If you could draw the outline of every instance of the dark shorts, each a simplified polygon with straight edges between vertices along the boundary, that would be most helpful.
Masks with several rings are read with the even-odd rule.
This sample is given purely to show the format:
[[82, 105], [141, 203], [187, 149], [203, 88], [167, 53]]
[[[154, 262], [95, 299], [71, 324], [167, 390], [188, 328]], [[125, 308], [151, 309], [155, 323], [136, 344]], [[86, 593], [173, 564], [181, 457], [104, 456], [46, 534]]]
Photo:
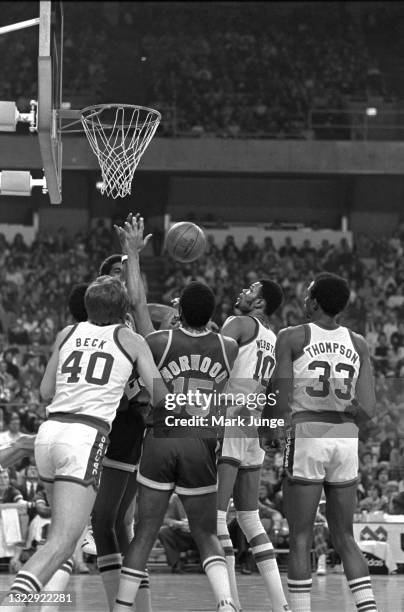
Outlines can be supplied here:
[[174, 491], [180, 495], [201, 495], [216, 492], [217, 488], [217, 469], [216, 464], [218, 444], [216, 439], [184, 438], [174, 438], [154, 437], [153, 430], [149, 428], [144, 439], [137, 480], [142, 484], [154, 489]]
[[112, 424], [112, 428], [109, 435], [110, 443], [103, 463], [104, 467], [109, 467], [133, 472], [135, 470], [140, 458], [143, 438], [145, 429], [145, 422], [143, 416], [134, 409], [130, 408], [126, 410], [118, 412]]

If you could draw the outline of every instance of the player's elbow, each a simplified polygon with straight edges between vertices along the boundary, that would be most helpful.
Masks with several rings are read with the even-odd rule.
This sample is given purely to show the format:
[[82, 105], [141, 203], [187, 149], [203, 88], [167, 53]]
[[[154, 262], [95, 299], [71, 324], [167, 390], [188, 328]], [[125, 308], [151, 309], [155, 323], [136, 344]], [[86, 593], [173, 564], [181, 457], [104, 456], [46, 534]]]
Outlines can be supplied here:
[[41, 383], [40, 388], [40, 393], [41, 397], [44, 401], [48, 401], [52, 399], [54, 395], [55, 390], [54, 386], [47, 382], [47, 381], [43, 380]]

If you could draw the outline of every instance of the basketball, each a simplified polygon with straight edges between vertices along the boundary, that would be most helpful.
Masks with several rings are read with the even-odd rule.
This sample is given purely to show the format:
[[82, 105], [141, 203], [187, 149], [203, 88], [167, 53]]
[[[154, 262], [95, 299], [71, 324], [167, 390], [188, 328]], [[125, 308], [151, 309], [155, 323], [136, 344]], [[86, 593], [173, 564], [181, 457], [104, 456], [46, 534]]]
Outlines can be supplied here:
[[188, 263], [197, 259], [204, 253], [206, 245], [206, 239], [203, 230], [197, 225], [191, 222], [180, 222], [173, 225], [167, 233], [165, 243], [166, 248], [169, 254], [176, 260], [183, 263]]

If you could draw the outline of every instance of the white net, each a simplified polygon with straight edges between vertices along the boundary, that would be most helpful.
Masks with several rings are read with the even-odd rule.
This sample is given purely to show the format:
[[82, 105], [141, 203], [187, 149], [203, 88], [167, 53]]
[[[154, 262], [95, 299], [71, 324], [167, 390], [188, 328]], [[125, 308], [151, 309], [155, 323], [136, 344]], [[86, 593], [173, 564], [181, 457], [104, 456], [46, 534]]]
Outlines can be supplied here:
[[121, 104], [108, 104], [88, 107], [81, 111], [81, 121], [91, 147], [98, 158], [101, 169], [102, 177], [101, 193], [115, 198], [124, 197], [130, 194], [134, 173], [141, 158], [156, 130], [161, 119], [161, 115], [158, 111], [145, 107]]

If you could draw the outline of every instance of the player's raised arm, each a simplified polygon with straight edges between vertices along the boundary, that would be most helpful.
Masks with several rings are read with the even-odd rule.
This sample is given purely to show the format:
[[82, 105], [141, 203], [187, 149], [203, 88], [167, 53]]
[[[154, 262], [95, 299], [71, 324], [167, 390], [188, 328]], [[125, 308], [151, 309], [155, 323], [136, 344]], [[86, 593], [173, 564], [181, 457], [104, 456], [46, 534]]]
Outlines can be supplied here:
[[139, 375], [143, 382], [151, 398], [151, 402], [152, 406], [156, 406], [163, 401], [168, 390], [155, 364], [152, 353], [145, 339], [138, 334], [136, 334], [127, 328], [120, 328], [118, 338], [123, 347], [133, 360]]
[[40, 385], [40, 391], [41, 397], [45, 400], [50, 400], [54, 396], [56, 387], [56, 376], [58, 364], [59, 350], [62, 344], [71, 332], [75, 326], [69, 325], [59, 332], [57, 336], [52, 354], [49, 360]]
[[145, 247], [151, 236], [150, 234], [144, 238], [144, 219], [138, 215], [134, 216], [131, 212], [123, 227], [114, 226], [120, 241], [123, 252], [127, 255], [127, 276], [126, 280], [128, 293], [135, 321], [137, 331], [144, 337], [155, 330], [150, 317], [145, 291], [141, 275], [139, 256], [141, 250]]
[[265, 450], [274, 440], [278, 440], [284, 436], [285, 432], [285, 428], [290, 416], [290, 401], [293, 389], [293, 359], [294, 349], [293, 345], [296, 340], [293, 336], [294, 332], [290, 329], [284, 329], [279, 332], [276, 342], [275, 351], [276, 365], [267, 389], [267, 402], [262, 413], [262, 419], [283, 419], [284, 423], [283, 427], [270, 428], [266, 426], [262, 426], [258, 428], [261, 447]]
[[275, 353], [276, 365], [271, 380], [271, 390], [276, 396], [276, 402], [275, 413], [283, 418], [289, 417], [291, 395], [293, 386], [293, 339], [292, 337], [293, 331], [289, 329], [284, 329], [279, 332], [276, 342], [275, 349]]
[[224, 323], [220, 332], [222, 336], [226, 336], [235, 339], [238, 345], [250, 341], [254, 335], [256, 330], [256, 323], [252, 317], [246, 316], [231, 316]]
[[376, 400], [373, 375], [368, 346], [364, 338], [358, 334], [351, 332], [354, 342], [354, 344], [360, 356], [361, 364], [359, 374], [356, 385], [356, 398], [359, 403], [357, 419], [357, 425], [364, 420], [370, 419], [375, 415]]
[[228, 363], [230, 372], [230, 374], [232, 369], [239, 352], [239, 347], [238, 343], [234, 339], [230, 337], [224, 336], [223, 340], [224, 348]]

